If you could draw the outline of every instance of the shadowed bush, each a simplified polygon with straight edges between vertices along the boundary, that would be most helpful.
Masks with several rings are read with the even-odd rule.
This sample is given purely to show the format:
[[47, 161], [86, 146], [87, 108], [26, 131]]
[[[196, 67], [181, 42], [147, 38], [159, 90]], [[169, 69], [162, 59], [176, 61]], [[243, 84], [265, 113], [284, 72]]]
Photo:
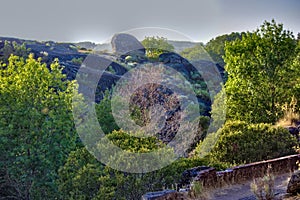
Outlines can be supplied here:
[[[275, 127], [269, 124], [249, 124], [245, 122], [239, 121], [232, 121], [227, 123], [213, 135], [219, 135], [219, 138], [211, 152], [210, 156], [212, 160], [222, 162], [234, 164], [249, 163], [264, 160], [270, 159], [293, 154], [295, 152], [294, 148], [297, 144], [296, 140], [286, 129], [279, 127]], [[200, 146], [197, 147], [199, 150]], [[197, 149], [196, 154], [197, 156]]]

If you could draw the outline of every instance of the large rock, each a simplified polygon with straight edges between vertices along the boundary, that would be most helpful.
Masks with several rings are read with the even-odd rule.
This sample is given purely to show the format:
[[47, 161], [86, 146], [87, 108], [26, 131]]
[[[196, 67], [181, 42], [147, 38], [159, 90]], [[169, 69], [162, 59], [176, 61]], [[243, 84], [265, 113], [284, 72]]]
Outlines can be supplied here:
[[115, 54], [120, 55], [126, 56], [131, 55], [139, 55], [144, 56], [145, 54], [145, 49], [143, 45], [133, 36], [129, 34], [121, 33], [114, 35], [111, 41], [112, 49]]
[[190, 184], [195, 177], [197, 177], [200, 172], [204, 170], [210, 169], [210, 167], [204, 166], [198, 166], [200, 167], [196, 167], [189, 169], [185, 170], [182, 174], [182, 177], [180, 182], [179, 187], [181, 187], [185, 186], [190, 185]]
[[300, 172], [299, 170], [295, 172], [294, 172], [288, 184], [287, 191], [287, 193], [291, 193], [293, 194], [300, 193]]
[[[198, 84], [202, 81], [206, 86], [206, 84], [202, 76], [195, 66], [192, 64], [187, 60], [178, 54], [173, 52], [168, 52], [170, 53], [164, 53], [159, 56], [159, 62], [164, 63], [162, 64], [176, 70], [178, 72], [191, 84]], [[201, 115], [208, 116], [210, 116], [211, 104], [211, 100], [209, 96], [202, 95], [198, 95], [197, 97], [200, 104], [203, 109], [201, 113]], [[199, 62], [198, 67], [200, 64], [201, 68], [205, 69], [208, 64], [213, 65], [213, 63], [211, 62], [203, 62], [205, 63]], [[210, 77], [209, 75], [207, 80], [211, 81], [211, 75]], [[220, 84], [221, 79], [217, 84], [220, 85]], [[202, 88], [202, 90], [206, 90], [205, 88]], [[209, 93], [208, 88], [207, 90]]]
[[165, 64], [170, 63], [177, 64], [175, 63], [180, 64], [188, 65], [189, 63], [186, 59], [182, 57], [178, 54], [173, 52], [168, 52], [170, 53], [164, 53], [159, 55], [159, 61], [164, 63]]

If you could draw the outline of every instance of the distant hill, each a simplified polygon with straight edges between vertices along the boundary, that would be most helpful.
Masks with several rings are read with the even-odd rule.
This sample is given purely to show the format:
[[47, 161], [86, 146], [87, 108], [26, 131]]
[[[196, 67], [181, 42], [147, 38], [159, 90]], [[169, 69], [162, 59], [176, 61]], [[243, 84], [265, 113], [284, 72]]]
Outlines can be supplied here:
[[102, 44], [97, 44], [96, 47], [92, 50], [99, 51], [103, 51], [112, 52], [112, 48], [110, 43], [104, 43]]
[[[112, 50], [111, 44], [109, 43], [96, 44], [91, 42], [78, 42], [80, 43], [75, 43], [76, 46], [80, 48], [93, 49], [91, 50], [98, 51], [104, 51], [111, 52]], [[184, 49], [193, 47], [198, 44], [200, 44], [200, 42], [181, 41], [180, 41], [168, 40], [168, 43], [174, 46], [174, 49], [176, 53], [178, 53], [184, 50]]]
[[92, 42], [86, 41], [84, 42], [80, 42], [73, 44], [75, 45], [79, 48], [92, 49], [93, 49], [98, 45]]
[[184, 41], [178, 41], [168, 40], [168, 43], [174, 46], [175, 52], [179, 53], [180, 52], [187, 48], [190, 48], [196, 46], [198, 44], [200, 44], [200, 42], [196, 42]]
[[[103, 51], [112, 52], [112, 48], [110, 43], [106, 43], [98, 44], [88, 41], [83, 41], [85, 42], [71, 43], [63, 43], [69, 45], [73, 45], [79, 48], [91, 49], [95, 51]], [[198, 44], [200, 44], [200, 42], [180, 41], [168, 40], [168, 44], [169, 43], [174, 46], [174, 49], [176, 53], [178, 53], [184, 50], [184, 49], [193, 47]], [[46, 43], [51, 44], [55, 44], [55, 42], [51, 41], [47, 41], [43, 42], [31, 40], [27, 40], [16, 38], [4, 37], [0, 37], [0, 40], [4, 41], [5, 40], [10, 41], [14, 41], [18, 43], [19, 44], [23, 44], [21, 43], [25, 42], [28, 44], [41, 44]]]

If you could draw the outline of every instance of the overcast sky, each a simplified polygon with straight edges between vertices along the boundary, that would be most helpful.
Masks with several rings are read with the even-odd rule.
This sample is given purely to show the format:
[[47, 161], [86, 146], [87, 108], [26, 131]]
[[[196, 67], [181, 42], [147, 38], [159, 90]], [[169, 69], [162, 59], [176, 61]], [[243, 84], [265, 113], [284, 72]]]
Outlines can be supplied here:
[[257, 28], [265, 20], [269, 21], [273, 18], [278, 22], [283, 23], [286, 29], [293, 31], [295, 35], [300, 31], [300, 0], [192, 0], [106, 0], [51, 0], [47, 1], [43, 0], [1, 0], [0, 7], [0, 36], [5, 36], [39, 40], [70, 41], [86, 41], [103, 42], [110, 38], [114, 33], [121, 32], [131, 29], [145, 27], [157, 27], [174, 30], [183, 33], [195, 41], [199, 41], [206, 42], [210, 39], [218, 35], [235, 31], [251, 31]]

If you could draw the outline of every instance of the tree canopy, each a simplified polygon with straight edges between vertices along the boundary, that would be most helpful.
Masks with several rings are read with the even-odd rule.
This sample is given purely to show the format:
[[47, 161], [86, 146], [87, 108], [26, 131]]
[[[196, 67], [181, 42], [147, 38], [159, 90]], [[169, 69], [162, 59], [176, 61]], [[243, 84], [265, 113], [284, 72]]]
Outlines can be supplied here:
[[226, 34], [215, 37], [217, 38], [212, 39], [205, 45], [205, 49], [214, 61], [224, 67], [225, 63], [223, 59], [223, 57], [225, 54], [225, 43], [228, 42], [233, 41], [237, 39], [241, 39], [241, 38], [244, 33], [243, 33], [234, 32], [230, 34]]
[[142, 43], [146, 50], [146, 54], [150, 59], [154, 59], [154, 60], [158, 59], [159, 55], [166, 52], [170, 52], [174, 51], [174, 46], [168, 43], [167, 39], [163, 37], [161, 37], [155, 36], [157, 37], [152, 36], [154, 37], [146, 37], [142, 42]]
[[62, 166], [69, 152], [74, 148], [76, 135], [73, 124], [71, 109], [71, 102], [76, 83], [66, 80], [66, 76], [62, 74], [62, 69], [57, 60], [52, 63], [49, 70], [45, 64], [41, 63], [41, 59], [35, 60], [31, 54], [26, 60], [17, 56], [11, 56], [7, 65], [3, 63], [0, 68], [0, 147], [1, 156], [0, 158], [1, 180], [0, 187], [1, 192], [6, 192], [0, 196], [9, 196], [18, 199], [29, 199], [54, 198], [57, 193], [56, 181], [58, 168]]
[[275, 123], [281, 115], [281, 106], [286, 103], [289, 103], [296, 92], [295, 87], [299, 78], [299, 67], [292, 64], [296, 54], [296, 42], [293, 35], [290, 31], [284, 30], [282, 24], [277, 24], [274, 20], [270, 22], [265, 21], [261, 27], [252, 33], [249, 32], [243, 35], [242, 39], [238, 39], [234, 41], [225, 43], [225, 54], [226, 70], [228, 73], [228, 80], [225, 85], [225, 89], [227, 96], [226, 102], [228, 110], [227, 115], [230, 119], [246, 121], [252, 123]]

